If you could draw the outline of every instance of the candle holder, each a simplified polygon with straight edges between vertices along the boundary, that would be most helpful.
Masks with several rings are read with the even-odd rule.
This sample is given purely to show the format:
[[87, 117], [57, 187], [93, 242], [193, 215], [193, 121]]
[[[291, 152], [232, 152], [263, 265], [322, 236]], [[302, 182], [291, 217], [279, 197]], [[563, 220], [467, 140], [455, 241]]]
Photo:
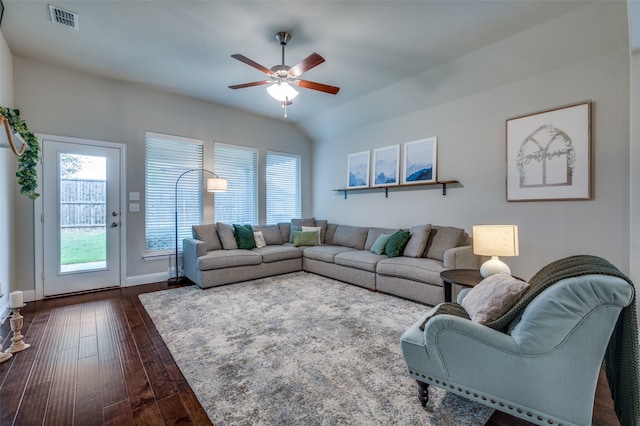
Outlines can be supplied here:
[[[0, 344], [0, 363], [1, 363], [8, 360], [13, 356], [12, 353], [3, 353], [2, 349], [2, 345]], [[2, 341], [2, 336], [0, 336], [0, 342]]]
[[[13, 335], [11, 339], [12, 343], [10, 347], [6, 351], [5, 349], [5, 354], [18, 352], [28, 348], [31, 345], [24, 343], [23, 338], [21, 331], [23, 324], [23, 318], [20, 313], [20, 307], [11, 308], [12, 313], [10, 321], [10, 324]], [[27, 306], [24, 303], [21, 307]]]

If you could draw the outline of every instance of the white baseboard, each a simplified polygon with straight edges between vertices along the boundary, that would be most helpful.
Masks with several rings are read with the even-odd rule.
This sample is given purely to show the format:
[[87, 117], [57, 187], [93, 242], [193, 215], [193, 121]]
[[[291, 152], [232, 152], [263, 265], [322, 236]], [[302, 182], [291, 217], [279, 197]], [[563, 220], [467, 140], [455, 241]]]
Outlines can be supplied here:
[[[0, 324], [1, 326], [10, 314], [9, 301], [7, 297], [6, 299], [0, 306]], [[35, 290], [29, 290], [27, 291], [23, 291], [23, 300], [26, 304], [26, 302], [32, 302], [36, 300], [35, 294]]]
[[32, 302], [37, 300], [35, 290], [26, 290], [28, 291], [23, 291], [23, 299], [25, 303], [28, 302]]
[[154, 283], [158, 282], [165, 281], [169, 278], [169, 272], [162, 272], [149, 274], [126, 277], [126, 280], [122, 287], [126, 287], [138, 285]]

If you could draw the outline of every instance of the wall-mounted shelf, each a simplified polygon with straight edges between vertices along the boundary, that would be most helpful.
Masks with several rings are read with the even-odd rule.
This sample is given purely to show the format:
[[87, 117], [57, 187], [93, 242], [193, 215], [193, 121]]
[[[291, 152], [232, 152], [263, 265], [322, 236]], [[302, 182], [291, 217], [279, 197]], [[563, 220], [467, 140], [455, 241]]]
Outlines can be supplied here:
[[350, 188], [342, 188], [336, 189], [333, 191], [344, 192], [344, 198], [347, 199], [347, 193], [350, 191], [363, 191], [384, 190], [385, 194], [385, 198], [388, 198], [388, 193], [389, 189], [404, 188], [423, 189], [428, 186], [433, 187], [433, 186], [442, 185], [442, 195], [445, 196], [446, 194], [446, 189], [448, 184], [455, 184], [460, 182], [456, 180], [445, 180], [434, 182], [411, 184], [402, 184], [386, 186], [372, 187]]

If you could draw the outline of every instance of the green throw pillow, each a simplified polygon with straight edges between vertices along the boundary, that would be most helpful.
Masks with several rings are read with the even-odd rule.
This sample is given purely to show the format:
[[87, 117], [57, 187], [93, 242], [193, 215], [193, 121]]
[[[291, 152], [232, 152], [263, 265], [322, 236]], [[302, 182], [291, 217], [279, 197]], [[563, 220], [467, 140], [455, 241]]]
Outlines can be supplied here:
[[318, 241], [318, 231], [310, 231], [306, 232], [300, 231], [293, 231], [293, 245], [297, 247], [300, 246], [316, 246]]
[[380, 255], [382, 255], [384, 252], [387, 244], [392, 235], [390, 234], [382, 234], [378, 236], [370, 250], [373, 253]]
[[400, 256], [403, 252], [405, 247], [408, 242], [410, 237], [410, 233], [406, 231], [398, 231], [390, 237], [389, 241], [388, 241], [384, 251], [387, 256], [391, 258]]
[[256, 247], [252, 226], [248, 224], [244, 225], [234, 224], [233, 225], [235, 232], [235, 238], [239, 249], [251, 249]]
[[294, 232], [298, 231], [302, 231], [302, 226], [291, 225], [290, 230], [290, 235], [289, 242], [292, 243], [294, 242]]

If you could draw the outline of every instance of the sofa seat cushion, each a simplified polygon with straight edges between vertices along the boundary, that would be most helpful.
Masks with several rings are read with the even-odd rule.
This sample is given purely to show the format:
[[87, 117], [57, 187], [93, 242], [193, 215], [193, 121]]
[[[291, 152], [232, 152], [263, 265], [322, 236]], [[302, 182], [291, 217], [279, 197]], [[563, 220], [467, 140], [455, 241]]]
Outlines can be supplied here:
[[207, 254], [198, 258], [197, 265], [198, 269], [203, 270], [210, 270], [241, 266], [258, 265], [262, 263], [262, 256], [258, 253], [251, 250], [235, 249], [230, 250], [216, 250], [207, 252]]
[[334, 257], [338, 254], [346, 252], [358, 251], [352, 248], [342, 246], [324, 245], [319, 246], [312, 246], [304, 248], [304, 257], [311, 259], [322, 261], [330, 263], [334, 263]]
[[270, 263], [284, 260], [302, 258], [302, 249], [289, 245], [270, 245], [263, 247], [250, 250], [257, 253], [259, 253], [262, 257], [262, 261], [265, 263]]
[[371, 272], [376, 272], [376, 264], [380, 261], [388, 257], [385, 255], [379, 255], [366, 250], [360, 251], [350, 251], [337, 254], [334, 258], [334, 263], [340, 265]]
[[442, 285], [442, 281], [439, 273], [445, 270], [442, 262], [437, 260], [424, 258], [414, 258], [401, 256], [399, 257], [384, 259], [377, 263], [376, 272], [381, 275], [391, 276], [432, 284], [438, 284]]

